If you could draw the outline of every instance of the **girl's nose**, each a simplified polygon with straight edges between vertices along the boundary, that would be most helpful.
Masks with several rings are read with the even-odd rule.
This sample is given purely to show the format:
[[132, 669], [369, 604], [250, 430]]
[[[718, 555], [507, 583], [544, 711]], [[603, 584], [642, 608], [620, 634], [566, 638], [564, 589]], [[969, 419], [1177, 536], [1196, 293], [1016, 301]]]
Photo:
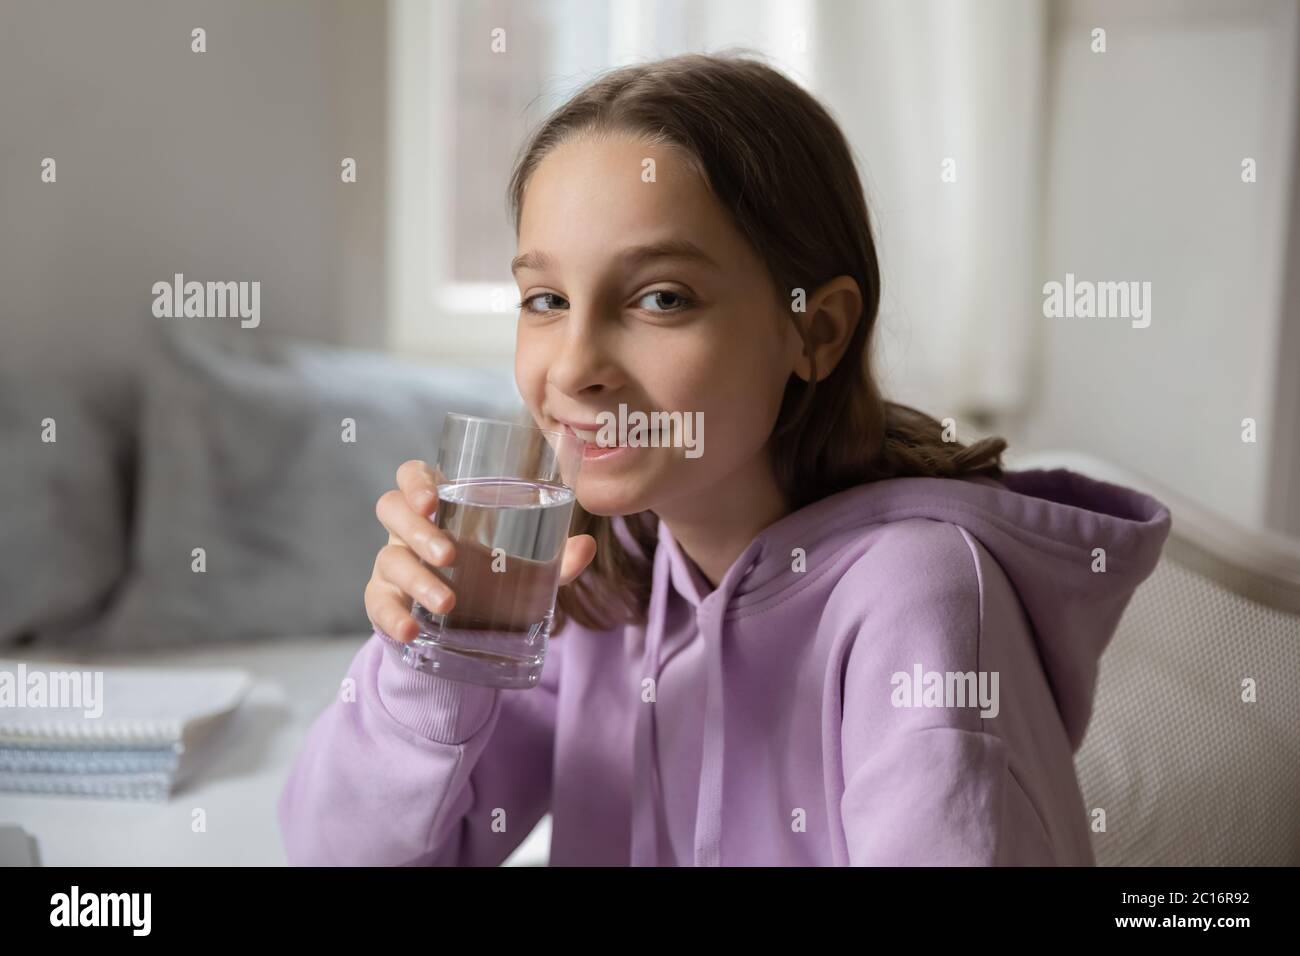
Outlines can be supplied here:
[[568, 395], [597, 394], [617, 388], [619, 373], [612, 346], [610, 331], [604, 328], [598, 316], [580, 314], [578, 310], [570, 308], [562, 341], [552, 359], [547, 374], [547, 382], [558, 390]]

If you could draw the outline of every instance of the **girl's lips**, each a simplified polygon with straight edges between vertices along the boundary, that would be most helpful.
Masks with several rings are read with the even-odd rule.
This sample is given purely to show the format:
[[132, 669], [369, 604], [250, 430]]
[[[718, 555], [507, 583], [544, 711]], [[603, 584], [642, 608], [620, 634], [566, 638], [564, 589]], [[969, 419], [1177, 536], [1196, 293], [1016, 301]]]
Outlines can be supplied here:
[[611, 448], [603, 448], [597, 445], [584, 443], [583, 456], [584, 462], [601, 461], [622, 457], [634, 450], [631, 446], [619, 446]]
[[612, 447], [602, 446], [594, 442], [587, 442], [566, 423], [561, 423], [565, 433], [583, 442], [583, 462], [602, 461], [624, 456], [633, 450], [633, 446], [618, 446]]

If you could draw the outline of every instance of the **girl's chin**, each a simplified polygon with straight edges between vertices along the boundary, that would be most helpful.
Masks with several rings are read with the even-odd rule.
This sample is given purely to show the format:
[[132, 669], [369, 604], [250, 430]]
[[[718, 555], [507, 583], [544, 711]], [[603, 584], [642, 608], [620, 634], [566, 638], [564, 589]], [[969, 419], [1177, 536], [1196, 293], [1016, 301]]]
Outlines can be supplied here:
[[679, 474], [672, 466], [669, 449], [635, 448], [629, 450], [626, 469], [612, 462], [609, 468], [585, 460], [576, 482], [576, 498], [579, 505], [590, 514], [607, 517], [633, 514], [653, 509], [656, 503], [672, 495], [668, 492], [677, 482]]
[[631, 495], [626, 488], [600, 487], [602, 483], [587, 481], [580, 477], [576, 497], [578, 504], [591, 515], [606, 517], [633, 514], [650, 508], [649, 501], [650, 497], [640, 491]]
[[593, 516], [608, 517], [633, 514], [644, 509], [625, 503], [621, 500], [601, 500], [589, 501], [580, 496], [577, 500], [584, 510]]

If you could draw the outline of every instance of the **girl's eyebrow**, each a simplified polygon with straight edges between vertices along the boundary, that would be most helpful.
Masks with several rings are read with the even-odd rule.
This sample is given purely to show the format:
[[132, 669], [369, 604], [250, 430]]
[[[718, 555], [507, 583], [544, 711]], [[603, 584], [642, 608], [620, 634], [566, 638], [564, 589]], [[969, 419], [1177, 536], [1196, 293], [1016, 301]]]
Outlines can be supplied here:
[[[626, 267], [638, 266], [650, 261], [665, 259], [692, 260], [708, 266], [718, 267], [716, 261], [697, 245], [687, 239], [668, 239], [625, 249], [617, 255]], [[553, 265], [553, 259], [540, 249], [521, 254], [513, 259], [511, 269], [513, 275], [522, 269], [545, 270]]]

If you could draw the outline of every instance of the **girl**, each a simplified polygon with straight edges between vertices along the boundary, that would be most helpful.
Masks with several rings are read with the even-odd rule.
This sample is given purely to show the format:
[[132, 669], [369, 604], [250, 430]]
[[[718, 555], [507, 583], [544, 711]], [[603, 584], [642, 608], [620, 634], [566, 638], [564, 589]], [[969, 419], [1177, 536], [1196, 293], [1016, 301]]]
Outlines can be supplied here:
[[[539, 687], [506, 692], [417, 672], [401, 662], [400, 646], [416, 635], [412, 599], [446, 612], [455, 597], [424, 564], [448, 563], [453, 545], [429, 520], [437, 495], [424, 463], [406, 462], [376, 512], [390, 534], [365, 593], [374, 633], [351, 664], [357, 700], [334, 702], [315, 722], [278, 805], [291, 864], [495, 865], [504, 860], [547, 810], [553, 814], [552, 864], [1092, 864], [1088, 827], [1072, 761], [1088, 722], [1098, 659], [1135, 587], [1152, 571], [1168, 529], [1168, 512], [1152, 498], [1064, 471], [1002, 472], [1003, 441], [946, 442], [933, 418], [882, 399], [869, 368], [881, 284], [865, 200], [848, 144], [827, 111], [797, 85], [750, 57], [692, 55], [612, 71], [585, 88], [543, 124], [522, 153], [509, 190], [519, 254], [512, 264], [521, 295], [515, 371], [518, 388], [537, 426], [575, 432], [589, 441], [576, 490], [579, 506], [563, 564], [557, 623]], [[626, 410], [702, 413], [703, 454], [665, 447], [600, 447], [592, 437], [599, 415]]]

